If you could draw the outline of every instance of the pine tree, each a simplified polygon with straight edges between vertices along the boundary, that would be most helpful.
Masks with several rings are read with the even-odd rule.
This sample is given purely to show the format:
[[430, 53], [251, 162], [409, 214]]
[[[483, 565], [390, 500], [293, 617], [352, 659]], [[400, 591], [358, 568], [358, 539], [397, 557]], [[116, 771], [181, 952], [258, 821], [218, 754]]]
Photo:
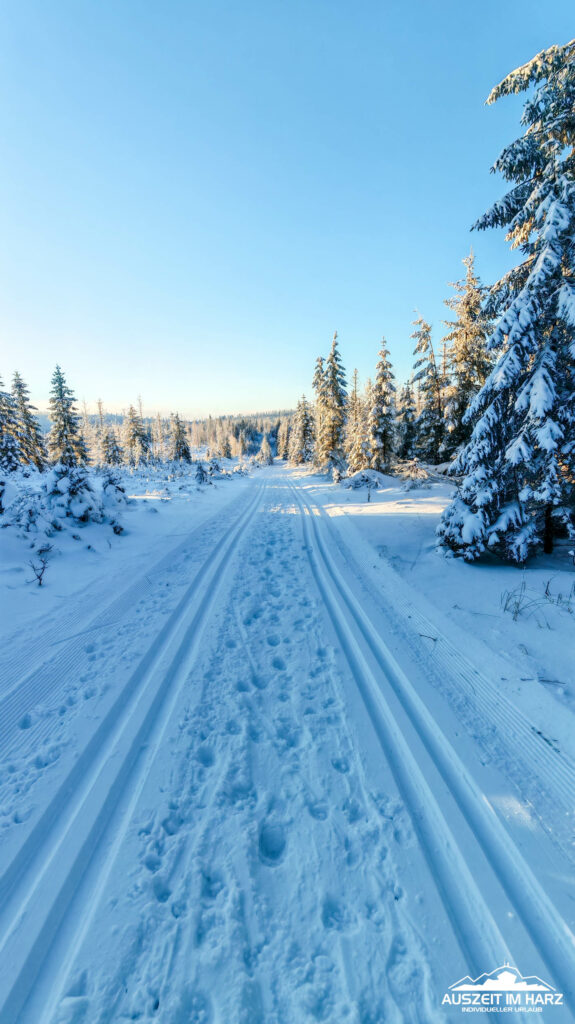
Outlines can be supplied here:
[[102, 400], [98, 398], [97, 405], [97, 414], [95, 423], [92, 434], [92, 442], [91, 461], [97, 465], [101, 465], [105, 464], [103, 448], [103, 443], [106, 426], [105, 421], [104, 408]]
[[203, 485], [209, 482], [208, 474], [202, 462], [199, 459], [196, 463], [195, 478], [197, 485]]
[[451, 285], [456, 291], [456, 295], [446, 300], [445, 304], [455, 312], [456, 320], [444, 322], [449, 329], [443, 340], [447, 350], [447, 360], [451, 380], [446, 390], [445, 405], [446, 432], [441, 455], [448, 459], [470, 440], [473, 425], [470, 418], [466, 417], [467, 409], [485, 382], [491, 367], [491, 362], [487, 350], [487, 342], [492, 324], [482, 308], [485, 292], [475, 272], [473, 251], [463, 262], [466, 269], [466, 278]]
[[87, 454], [87, 461], [93, 464], [97, 464], [99, 460], [98, 455], [98, 449], [97, 426], [95, 427], [90, 418], [87, 404], [84, 400], [82, 404], [82, 413], [80, 419], [80, 430]]
[[416, 437], [416, 412], [414, 398], [411, 383], [407, 382], [403, 387], [400, 393], [398, 413], [397, 430], [398, 435], [397, 456], [402, 461], [411, 460], [414, 456], [414, 452]]
[[370, 466], [370, 451], [367, 438], [368, 430], [367, 423], [366, 404], [359, 393], [358, 386], [358, 372], [355, 368], [353, 376], [353, 382], [348, 404], [345, 443], [345, 452], [348, 470], [350, 475]]
[[396, 429], [395, 424], [396, 413], [395, 408], [395, 384], [387, 347], [383, 338], [379, 356], [375, 378], [371, 391], [370, 404], [368, 415], [368, 444], [371, 456], [370, 461], [370, 468], [382, 472], [388, 468], [394, 451]]
[[115, 433], [111, 426], [104, 429], [102, 440], [102, 461], [105, 465], [114, 466], [121, 464], [123, 460], [123, 451], [119, 444]]
[[573, 530], [573, 494], [575, 475], [575, 128], [573, 101], [575, 93], [575, 39], [566, 45], [549, 48], [506, 77], [487, 99], [491, 103], [506, 95], [522, 92], [535, 85], [534, 93], [526, 100], [522, 117], [525, 134], [503, 150], [493, 168], [514, 186], [475, 226], [479, 228], [506, 226], [511, 244], [522, 252], [524, 260], [491, 288], [485, 312], [499, 318], [489, 341], [489, 349], [498, 359], [468, 412], [475, 425], [470, 440], [456, 461], [456, 471], [464, 476], [455, 498], [445, 511], [438, 531], [441, 541], [469, 560], [475, 559], [487, 548], [519, 564], [542, 545], [549, 553], [557, 528]]
[[37, 409], [29, 402], [29, 389], [17, 371], [13, 374], [12, 397], [15, 409], [17, 437], [21, 461], [26, 464], [35, 465], [38, 470], [44, 470], [47, 459], [47, 454], [43, 436], [39, 421], [34, 414]]
[[264, 433], [262, 440], [260, 449], [256, 457], [258, 462], [259, 462], [263, 465], [273, 465], [273, 457], [270, 444], [267, 435]]
[[170, 446], [170, 459], [173, 461], [182, 461], [188, 463], [192, 461], [185, 428], [177, 412], [171, 415], [169, 440]]
[[337, 342], [337, 332], [335, 332], [329, 356], [326, 361], [320, 424], [318, 436], [319, 456], [319, 464], [332, 473], [340, 471], [344, 458], [344, 445], [346, 410], [346, 380]]
[[12, 472], [19, 467], [21, 459], [21, 450], [18, 437], [18, 431], [17, 412], [14, 400], [11, 395], [3, 390], [3, 382], [0, 378], [0, 472], [4, 474]]
[[61, 368], [57, 366], [53, 374], [49, 405], [52, 424], [48, 441], [48, 451], [52, 460], [68, 468], [85, 465], [88, 457], [85, 443], [81, 435], [78, 415], [76, 410], [74, 393], [68, 386]]
[[316, 440], [315, 449], [315, 460], [316, 464], [320, 469], [327, 462], [329, 451], [323, 447], [326, 440], [323, 428], [327, 402], [326, 381], [326, 370], [323, 357], [317, 357], [312, 385], [315, 395], [315, 436]]
[[422, 317], [412, 322], [417, 330], [410, 336], [416, 340], [413, 382], [419, 384], [420, 409], [416, 424], [416, 455], [427, 462], [435, 463], [439, 462], [441, 446], [444, 434], [444, 424], [442, 394], [442, 380], [437, 365], [431, 337], [431, 327]]
[[245, 430], [241, 429], [238, 435], [237, 444], [237, 453], [240, 460], [246, 454], [247, 448], [247, 443]]
[[279, 459], [287, 459], [289, 454], [290, 423], [288, 419], [283, 419], [280, 424], [277, 436], [277, 454]]
[[130, 405], [124, 420], [123, 431], [123, 443], [124, 456], [127, 463], [132, 466], [138, 465], [142, 461], [146, 461], [150, 452], [150, 442], [141, 416], [134, 406]]
[[225, 434], [222, 439], [220, 445], [220, 453], [222, 458], [231, 459], [232, 453], [231, 444], [229, 434]]
[[314, 423], [312, 413], [304, 394], [298, 403], [290, 434], [289, 453], [289, 461], [294, 465], [298, 465], [312, 461], [314, 452]]
[[151, 448], [153, 457], [155, 461], [161, 463], [166, 457], [168, 446], [166, 442], [166, 434], [165, 425], [159, 412], [156, 415], [152, 428], [152, 444]]

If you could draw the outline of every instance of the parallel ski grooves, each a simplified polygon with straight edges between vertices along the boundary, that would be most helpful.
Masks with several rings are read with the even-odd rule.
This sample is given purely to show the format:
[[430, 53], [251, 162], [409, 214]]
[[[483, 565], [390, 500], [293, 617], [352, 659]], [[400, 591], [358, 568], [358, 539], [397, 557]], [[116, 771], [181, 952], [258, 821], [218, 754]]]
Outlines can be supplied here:
[[[349, 588], [325, 547], [313, 512], [305, 498], [300, 499], [293, 491], [300, 510], [305, 505], [304, 527], [308, 532], [310, 521], [319, 558], [315, 559], [307, 533], [307, 542], [314, 575], [339, 632], [351, 643], [351, 664], [361, 671], [355, 675], [357, 683], [377, 733], [388, 756], [387, 740], [396, 738], [393, 734], [394, 725], [379, 685], [363, 660], [347, 624], [350, 617], [359, 630], [445, 782], [523, 923], [531, 939], [561, 987], [570, 1006], [575, 1009], [575, 938], [524, 860], [494, 810], [461, 761], [384, 643]], [[411, 803], [409, 772], [403, 771], [397, 782], [408, 797], [415, 826], [421, 836], [421, 807]], [[391, 762], [395, 771], [402, 769], [403, 751], [400, 759], [391, 752]], [[447, 908], [453, 916], [460, 912], [450, 903]], [[465, 919], [462, 927], [456, 924], [460, 936], [465, 930]], [[436, 834], [433, 839], [439, 843], [442, 835]], [[441, 884], [445, 891], [445, 879], [440, 876]], [[475, 957], [477, 951], [467, 949]]]
[[[512, 744], [515, 758], [530, 768], [537, 761], [539, 778], [544, 778], [550, 795], [569, 816], [574, 817], [575, 765], [565, 753], [550, 746], [534, 729], [533, 725], [521, 710], [515, 705], [459, 652], [417, 608], [405, 600], [399, 591], [394, 596], [394, 608], [410, 616], [411, 624], [424, 634], [437, 634], [434, 649], [434, 664], [441, 660], [456, 677], [468, 700], [473, 703], [490, 722], [499, 729], [501, 722], [505, 722], [505, 745]], [[330, 518], [321, 507], [317, 506], [331, 533], [335, 538], [335, 528]], [[352, 563], [356, 560], [338, 533], [337, 540]]]
[[[210, 555], [120, 695], [0, 881], [0, 953], [4, 977], [0, 1005], [1, 1024], [15, 1024], [43, 968], [43, 954], [53, 945], [80, 891], [88, 868], [94, 865], [118, 808], [127, 801], [119, 826], [96, 871], [100, 879], [111, 869], [118, 845], [128, 825], [135, 800], [145, 781], [148, 766], [161, 741], [170, 713], [194, 663], [200, 639], [222, 581], [224, 564], [261, 504], [265, 484], [228, 534]], [[70, 930], [73, 935], [91, 916], [89, 911], [78, 916]], [[33, 937], [26, 936], [30, 919], [39, 920]], [[56, 979], [50, 982], [50, 990], [56, 994]], [[70, 939], [65, 950], [70, 953]], [[61, 961], [64, 972], [66, 956]]]

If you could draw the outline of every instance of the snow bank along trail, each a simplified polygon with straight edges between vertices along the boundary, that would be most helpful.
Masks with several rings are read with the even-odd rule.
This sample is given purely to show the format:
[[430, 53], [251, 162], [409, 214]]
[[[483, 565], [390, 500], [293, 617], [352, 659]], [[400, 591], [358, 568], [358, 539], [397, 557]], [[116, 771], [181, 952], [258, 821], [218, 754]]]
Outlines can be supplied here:
[[[28, 790], [25, 766], [13, 765], [26, 793], [28, 818], [18, 823], [8, 818], [0, 858], [0, 1019], [3, 1024], [94, 1024], [133, 1020], [180, 1024], [273, 1024], [322, 1021], [356, 1024], [436, 1024], [449, 1019], [440, 1008], [444, 988], [469, 972], [474, 976], [509, 960], [555, 984], [573, 1000], [574, 937], [532, 864], [533, 844], [520, 844], [490, 804], [478, 758], [464, 757], [415, 690], [408, 665], [398, 666], [330, 538], [327, 524], [292, 475], [276, 468], [259, 473], [234, 517], [215, 533], [169, 614], [160, 602], [139, 627], [148, 644], [136, 664], [110, 678], [94, 713], [89, 700], [77, 707], [67, 752]], [[60, 716], [39, 717], [48, 742]], [[535, 837], [544, 861], [547, 837], [542, 831]], [[552, 1021], [572, 1019], [557, 1008]]]

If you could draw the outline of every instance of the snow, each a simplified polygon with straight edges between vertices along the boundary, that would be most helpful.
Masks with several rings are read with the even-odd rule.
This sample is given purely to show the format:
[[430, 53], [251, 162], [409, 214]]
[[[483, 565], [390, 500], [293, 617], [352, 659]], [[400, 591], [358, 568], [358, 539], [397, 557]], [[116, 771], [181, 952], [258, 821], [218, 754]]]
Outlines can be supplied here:
[[[562, 990], [573, 1004], [573, 805], [575, 758], [570, 663], [575, 571], [563, 547], [522, 573], [487, 557], [472, 566], [436, 553], [434, 532], [453, 485], [430, 477], [409, 492], [401, 480], [378, 473], [378, 488], [352, 490], [305, 471], [276, 465], [197, 489], [192, 473], [170, 479], [133, 474], [120, 537], [102, 522], [62, 532], [43, 587], [25, 584], [27, 549], [11, 530], [0, 531], [2, 620], [0, 672], [0, 1019], [7, 1024], [60, 1024], [157, 1020], [170, 1024], [347, 1021], [357, 1024], [448, 1021], [441, 995], [460, 978], [478, 977], [508, 962]], [[569, 1021], [569, 1010], [553, 1007], [553, 1021]]]

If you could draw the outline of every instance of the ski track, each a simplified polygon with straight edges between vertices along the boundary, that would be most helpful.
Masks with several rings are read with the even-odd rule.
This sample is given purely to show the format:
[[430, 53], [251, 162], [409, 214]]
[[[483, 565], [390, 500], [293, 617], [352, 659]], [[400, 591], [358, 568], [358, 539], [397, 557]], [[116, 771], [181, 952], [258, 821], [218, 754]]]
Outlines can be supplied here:
[[[398, 845], [410, 834], [400, 806], [366, 791], [349, 734], [334, 680], [333, 649], [323, 646], [317, 601], [308, 597], [305, 558], [293, 542], [294, 518], [272, 508], [261, 556], [251, 559], [250, 582], [236, 581], [220, 634], [226, 637], [225, 646], [206, 664], [202, 693], [196, 708], [186, 710], [178, 726], [183, 749], [166, 789], [181, 795], [160, 810], [141, 813], [136, 902], [142, 904], [139, 921], [131, 926], [130, 954], [99, 995], [97, 1015], [92, 1000], [86, 1003], [87, 1020], [129, 1019], [259, 1021], [322, 1020], [337, 1016], [362, 1022], [409, 1019], [402, 1008], [419, 992], [429, 1001], [425, 961], [413, 961], [414, 942], [424, 946], [396, 903], [402, 895], [387, 861], [386, 841]], [[373, 950], [362, 970], [349, 971], [353, 935], [364, 930], [372, 934]], [[321, 831], [321, 841], [314, 837], [305, 865], [289, 862], [290, 846], [299, 847], [311, 822]], [[77, 997], [67, 996], [57, 1020], [79, 1020]], [[290, 668], [308, 665], [309, 682], [301, 693]], [[381, 973], [387, 963], [392, 983], [388, 997], [381, 996]], [[295, 612], [295, 633], [282, 634], [281, 618]], [[309, 948], [299, 948], [302, 915], [310, 935]], [[212, 690], [219, 679], [226, 687], [224, 701]], [[383, 912], [392, 891], [393, 916]], [[255, 525], [250, 551], [263, 528]], [[279, 564], [281, 583], [274, 577]]]
[[[107, 828], [119, 807], [137, 791], [149, 768], [148, 743], [155, 754], [160, 747], [166, 715], [186, 679], [196, 654], [197, 642], [223, 577], [221, 571], [238, 537], [254, 514], [261, 500], [259, 487], [253, 500], [238, 522], [210, 555], [138, 667], [56, 793], [0, 879], [0, 957], [4, 965], [0, 1019], [4, 1022], [20, 1020], [19, 1014], [40, 968], [38, 949], [54, 949], [56, 936], [65, 929], [77, 888], [83, 884], [91, 866], [99, 867], [98, 845], [106, 842]], [[38, 921], [36, 934], [26, 926], [30, 916]], [[103, 871], [112, 866], [113, 857], [101, 865]]]
[[[379, 580], [380, 587], [384, 585], [387, 599], [386, 616], [392, 619], [394, 632], [401, 632], [408, 640], [416, 658], [424, 664], [427, 677], [433, 675], [437, 689], [447, 695], [451, 705], [489, 757], [513, 782], [523, 800], [531, 805], [544, 829], [569, 857], [575, 862], [574, 823], [575, 765], [569, 756], [539, 730], [517, 706], [510, 701], [499, 686], [481, 672], [411, 601], [404, 581], [391, 569], [391, 580]], [[356, 567], [356, 575], [373, 595], [370, 583], [372, 561], [363, 544], [355, 545], [352, 552], [322, 505], [315, 505], [346, 563]], [[432, 638], [432, 651], [425, 649], [421, 639]], [[355, 525], [348, 523], [356, 539], [358, 535]]]
[[[293, 491], [311, 529], [313, 540], [307, 527], [308, 546], [315, 569], [315, 575], [343, 635], [346, 630], [346, 619], [353, 622], [382, 670], [382, 678], [398, 698], [438, 771], [443, 778], [523, 924], [531, 940], [564, 993], [566, 1002], [575, 1012], [575, 937], [525, 861], [493, 808], [459, 758], [395, 660], [335, 565], [327, 549], [317, 524], [322, 512]], [[383, 747], [398, 740], [389, 729], [389, 709], [378, 681], [366, 666], [361, 666], [361, 652], [352, 650], [348, 660], [358, 663], [356, 678], [367, 707], [379, 730]], [[409, 789], [417, 770], [413, 763], [408, 778], [399, 782], [419, 829], [422, 842], [426, 844], [422, 810], [429, 811], [434, 799], [428, 794], [424, 809], [415, 803]], [[474, 921], [455, 921], [460, 941], [465, 949], [471, 935], [466, 926]], [[460, 915], [464, 907], [456, 893], [454, 899], [448, 894], [446, 911]], [[405, 767], [407, 750], [397, 746], [401, 757], [400, 773]], [[489, 920], [485, 918], [479, 930], [484, 934], [488, 933]], [[492, 958], [502, 957], [503, 949], [492, 951]], [[467, 948], [467, 955], [475, 961], [475, 949]], [[434, 874], [441, 880], [441, 871], [436, 864]], [[439, 843], [441, 833], [437, 831], [434, 842]], [[480, 947], [481, 957], [485, 958], [487, 950]]]
[[[27, 836], [9, 859], [0, 880], [0, 1019], [3, 1024], [107, 1024], [118, 1021], [159, 1021], [163, 1024], [286, 1024], [327, 1021], [337, 1024], [439, 1024], [444, 1021], [435, 973], [441, 956], [453, 961], [453, 978], [485, 969], [533, 946], [556, 982], [572, 1000], [575, 957], [572, 935], [485, 797], [387, 649], [325, 543], [331, 524], [289, 476], [271, 472], [235, 513], [198, 529], [201, 546], [192, 562], [183, 562], [191, 537], [177, 548], [178, 604], [136, 582], [87, 627], [120, 632], [122, 620], [136, 650], [140, 636], [133, 598], [141, 594], [147, 619], [155, 615], [156, 637], [137, 665], [128, 660], [122, 686], [101, 691], [102, 715], [91, 720], [91, 736], [52, 789], [43, 813], [25, 803], [34, 748], [51, 749], [58, 719], [69, 721], [65, 742], [74, 749], [73, 717], [57, 714], [58, 704], [73, 687], [85, 655], [86, 626], [47, 664], [44, 717], [38, 710], [24, 728], [15, 710], [11, 726], [29, 745], [13, 764], [16, 784], [0, 791], [10, 814], [31, 814]], [[492, 872], [489, 893], [502, 891], [501, 906], [493, 907], [474, 873], [477, 865]], [[156, 568], [160, 585], [174, 567], [167, 556]], [[357, 739], [368, 723], [370, 758]], [[87, 702], [71, 705], [80, 728]], [[42, 671], [32, 670], [23, 684], [42, 677]], [[508, 905], [518, 918], [507, 925]]]
[[[4, 689], [0, 696], [0, 841], [12, 825], [27, 821], [33, 812], [33, 791], [39, 782], [61, 758], [72, 742], [74, 721], [78, 712], [85, 714], [84, 704], [92, 705], [103, 700], [123, 672], [127, 674], [145, 650], [143, 624], [151, 620], [157, 630], [159, 616], [168, 617], [182, 592], [189, 584], [191, 572], [202, 565], [233, 523], [237, 513], [233, 506], [224, 509], [221, 517], [201, 524], [147, 572], [137, 579], [87, 624], [83, 613], [83, 628], [70, 637], [71, 622], [67, 617], [51, 633], [42, 635], [40, 646], [33, 645], [34, 669], [26, 660], [24, 674], [19, 657], [10, 659], [3, 678]], [[103, 714], [99, 706], [93, 715]], [[240, 508], [247, 502], [242, 498]]]

